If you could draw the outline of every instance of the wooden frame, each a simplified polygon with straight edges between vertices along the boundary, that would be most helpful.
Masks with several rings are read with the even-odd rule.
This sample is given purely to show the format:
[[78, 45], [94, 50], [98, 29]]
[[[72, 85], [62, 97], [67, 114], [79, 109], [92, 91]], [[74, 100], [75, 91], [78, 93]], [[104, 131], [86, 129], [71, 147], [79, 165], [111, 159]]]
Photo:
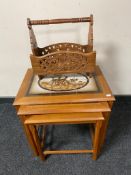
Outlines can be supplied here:
[[99, 83], [101, 88], [101, 92], [97, 93], [90, 93], [76, 94], [60, 95], [50, 96], [46, 96], [46, 99], [43, 95], [39, 96], [26, 96], [26, 94], [30, 85], [31, 81], [32, 81], [33, 73], [32, 69], [28, 69], [28, 70], [22, 83], [17, 95], [13, 104], [16, 106], [23, 105], [34, 105], [47, 104], [51, 104], [76, 103], [94, 102], [107, 101], [114, 101], [115, 99], [105, 79], [103, 74], [98, 66], [95, 67], [95, 72]]
[[[54, 114], [36, 115], [29, 115], [27, 119], [25, 120], [24, 124], [29, 130], [28, 132], [32, 132], [34, 133], [34, 138], [33, 139], [32, 137], [32, 142], [33, 142], [35, 142], [40, 156], [42, 160], [44, 160], [46, 155], [51, 154], [69, 154], [88, 153], [92, 153], [93, 155], [92, 157], [95, 161], [100, 151], [99, 150], [100, 132], [103, 120], [104, 120], [104, 116], [103, 118], [102, 113], [99, 112], [95, 113], [95, 112], [93, 113], [75, 113], [65, 114], [67, 113], [61, 114]], [[40, 124], [48, 125], [53, 124], [80, 124], [83, 123], [95, 123], [94, 138], [93, 136], [92, 144], [92, 149], [88, 150], [46, 150], [42, 151], [42, 148], [39, 136], [38, 135], [38, 131], [37, 133], [36, 127]], [[33, 130], [31, 131], [31, 128], [33, 128]], [[35, 137], [35, 140], [33, 141], [33, 140]]]

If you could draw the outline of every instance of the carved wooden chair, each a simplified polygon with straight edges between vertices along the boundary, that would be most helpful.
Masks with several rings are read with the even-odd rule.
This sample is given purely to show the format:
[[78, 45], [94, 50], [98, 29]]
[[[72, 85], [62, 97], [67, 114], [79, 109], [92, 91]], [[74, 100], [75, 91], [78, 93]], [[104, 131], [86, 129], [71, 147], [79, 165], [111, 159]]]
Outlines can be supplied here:
[[[96, 61], [96, 53], [93, 49], [93, 15], [90, 15], [90, 17], [79, 18], [63, 19], [42, 20], [33, 20], [27, 19], [27, 22], [29, 30], [31, 46], [32, 50], [32, 54], [30, 55], [32, 66], [34, 73], [41, 77], [51, 74], [56, 75], [54, 74], [77, 73], [85, 73], [89, 74], [93, 72], [95, 67]], [[87, 22], [89, 23], [88, 44], [86, 45], [82, 45], [74, 43], [59, 43], [51, 45], [41, 48], [38, 47], [35, 35], [32, 26], [35, 25], [46, 25], [51, 24], [72, 23], [84, 23], [82, 22]]]

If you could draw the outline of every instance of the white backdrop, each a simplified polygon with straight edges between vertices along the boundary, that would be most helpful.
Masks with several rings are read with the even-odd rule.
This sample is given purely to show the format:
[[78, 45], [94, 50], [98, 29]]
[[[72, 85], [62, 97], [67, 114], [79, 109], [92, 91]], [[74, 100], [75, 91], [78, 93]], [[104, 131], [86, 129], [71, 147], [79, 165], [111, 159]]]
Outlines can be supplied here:
[[[94, 41], [95, 49], [97, 52], [97, 62], [100, 66], [103, 71], [108, 82], [114, 94], [131, 94], [131, 22], [130, 16], [131, 16], [131, 0], [65, 0], [38, 0], [24, 0], [20, 1], [16, 0], [8, 1], [10, 0], [5, 0], [0, 2], [0, 96], [15, 96], [17, 92], [27, 68], [30, 67], [29, 55], [31, 52], [29, 40], [28, 29], [26, 25], [26, 18], [29, 17], [32, 19], [43, 19], [77, 17], [81, 17], [88, 16], [92, 13], [94, 16]], [[66, 41], [77, 42], [82, 44], [86, 43], [87, 37], [87, 24], [78, 25], [80, 24], [68, 24], [60, 25], [53, 25], [38, 27], [34, 28], [37, 38], [39, 46], [44, 46], [50, 43], [53, 43], [61, 41]]]

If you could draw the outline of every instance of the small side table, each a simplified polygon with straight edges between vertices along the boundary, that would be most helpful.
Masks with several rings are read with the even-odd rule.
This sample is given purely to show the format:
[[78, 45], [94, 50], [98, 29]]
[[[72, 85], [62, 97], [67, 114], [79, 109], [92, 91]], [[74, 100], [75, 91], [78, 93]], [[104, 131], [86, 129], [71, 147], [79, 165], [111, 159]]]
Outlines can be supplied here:
[[96, 66], [94, 74], [90, 77], [89, 78], [89, 84], [82, 89], [77, 89], [69, 92], [65, 91], [66, 92], [60, 92], [48, 91], [47, 89], [43, 89], [41, 86], [40, 82], [38, 82], [37, 76], [33, 74], [33, 70], [32, 69], [28, 69], [20, 88], [13, 104], [15, 107], [18, 115], [24, 128], [29, 144], [32, 148], [36, 156], [39, 156], [39, 154], [36, 143], [32, 140], [29, 136], [28, 130], [24, 124], [25, 120], [31, 115], [56, 114], [55, 113], [94, 113], [99, 112], [103, 114], [104, 118], [101, 129], [100, 134], [99, 146], [99, 150], [101, 149], [104, 143], [108, 123], [113, 103], [115, 99], [99, 67], [100, 66]]

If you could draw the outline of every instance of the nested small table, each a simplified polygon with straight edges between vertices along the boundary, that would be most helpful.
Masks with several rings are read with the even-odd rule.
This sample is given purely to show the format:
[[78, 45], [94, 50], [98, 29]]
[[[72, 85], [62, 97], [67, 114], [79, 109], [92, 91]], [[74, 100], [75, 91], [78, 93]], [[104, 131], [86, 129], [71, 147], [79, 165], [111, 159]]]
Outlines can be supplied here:
[[[31, 115], [55, 114], [55, 113], [59, 114], [66, 113], [94, 113], [99, 112], [103, 114], [104, 118], [100, 132], [99, 151], [101, 149], [105, 139], [107, 127], [113, 103], [115, 99], [99, 67], [100, 66], [96, 66], [95, 71], [92, 75], [87, 77], [81, 74], [75, 75], [76, 77], [71, 76], [67, 77], [59, 77], [62, 81], [69, 80], [65, 82], [69, 82], [72, 83], [77, 82], [75, 86], [69, 85], [76, 88], [69, 90], [57, 90], [58, 86], [56, 82], [56, 78], [49, 77], [43, 80], [39, 80], [37, 76], [33, 74], [33, 69], [28, 69], [24, 79], [19, 90], [15, 100], [13, 104], [16, 108], [18, 116], [23, 124], [28, 141], [33, 150], [35, 155], [39, 156], [36, 144], [31, 140], [30, 134], [28, 130], [24, 124], [25, 120]], [[51, 89], [53, 85], [49, 82], [55, 82], [56, 89]], [[80, 85], [80, 87], [77, 86]]]

